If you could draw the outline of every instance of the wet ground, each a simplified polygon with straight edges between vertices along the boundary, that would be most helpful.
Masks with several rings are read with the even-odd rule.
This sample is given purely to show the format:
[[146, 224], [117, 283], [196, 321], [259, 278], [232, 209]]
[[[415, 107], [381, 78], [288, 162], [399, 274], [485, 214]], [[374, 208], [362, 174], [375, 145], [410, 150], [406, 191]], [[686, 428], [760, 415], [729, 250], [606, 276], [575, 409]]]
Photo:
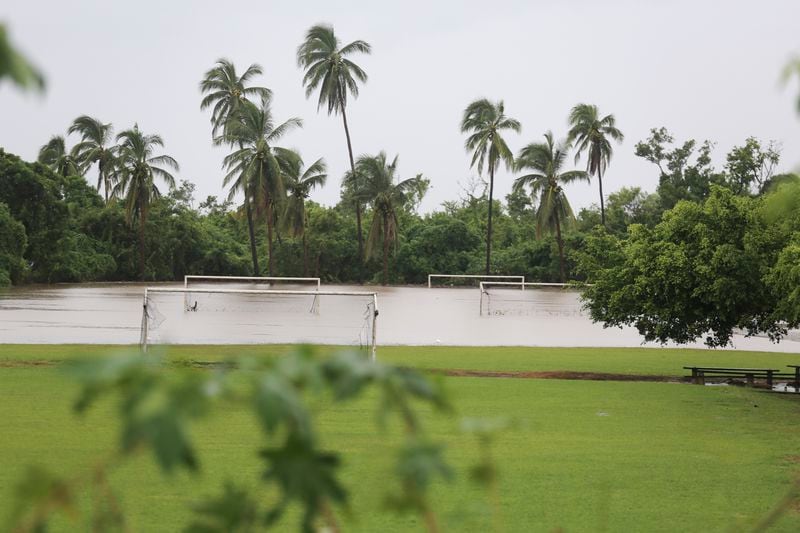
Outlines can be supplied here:
[[[323, 286], [322, 290], [378, 292], [377, 344], [490, 346], [494, 345], [635, 347], [643, 345], [641, 337], [633, 328], [607, 329], [591, 321], [581, 309], [579, 292], [559, 289], [494, 290], [482, 299], [478, 288]], [[293, 296], [281, 299], [247, 295], [192, 295], [191, 303], [181, 294], [153, 296], [154, 318], [148, 336], [150, 342], [214, 344], [239, 343], [280, 343], [306, 341], [330, 344], [357, 344], [369, 336], [368, 298], [320, 295], [315, 314], [313, 296]], [[183, 283], [163, 284], [118, 283], [19, 287], [0, 291], [0, 343], [95, 343], [126, 344], [137, 343], [140, 337], [144, 288], [150, 286], [182, 288]], [[800, 352], [800, 337], [794, 332], [788, 340], [775, 345], [764, 338], [735, 337], [735, 349]], [[274, 288], [314, 290], [310, 287], [280, 286]], [[196, 311], [186, 311], [187, 301], [190, 307], [197, 301]]]

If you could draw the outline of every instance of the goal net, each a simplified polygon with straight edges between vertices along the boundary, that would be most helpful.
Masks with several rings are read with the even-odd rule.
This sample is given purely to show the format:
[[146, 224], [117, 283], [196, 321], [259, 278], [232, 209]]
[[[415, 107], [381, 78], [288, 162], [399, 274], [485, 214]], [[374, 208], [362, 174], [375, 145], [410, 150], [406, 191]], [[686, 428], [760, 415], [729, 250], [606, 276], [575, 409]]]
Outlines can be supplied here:
[[437, 287], [453, 287], [457, 286], [464, 287], [464, 286], [471, 287], [477, 286], [481, 281], [507, 282], [524, 283], [526, 278], [522, 275], [479, 275], [457, 274], [428, 274], [428, 288]]
[[[321, 287], [320, 277], [280, 277], [266, 276], [262, 277], [248, 276], [222, 276], [200, 275], [184, 275], [184, 288], [226, 289], [243, 290], [297, 290], [319, 291]], [[186, 292], [184, 300], [187, 310], [192, 304], [189, 297], [191, 293]], [[317, 299], [314, 299], [314, 310], [316, 310]]]
[[147, 288], [144, 296], [140, 343], [143, 349], [152, 344], [291, 344], [302, 343], [357, 346], [370, 349], [374, 357], [376, 343], [377, 292], [361, 292], [301, 290], [257, 290], [210, 288]]
[[532, 316], [545, 318], [568, 317], [581, 315], [580, 305], [576, 297], [565, 297], [564, 290], [573, 286], [569, 284], [554, 283], [513, 282], [480, 282], [480, 316]]

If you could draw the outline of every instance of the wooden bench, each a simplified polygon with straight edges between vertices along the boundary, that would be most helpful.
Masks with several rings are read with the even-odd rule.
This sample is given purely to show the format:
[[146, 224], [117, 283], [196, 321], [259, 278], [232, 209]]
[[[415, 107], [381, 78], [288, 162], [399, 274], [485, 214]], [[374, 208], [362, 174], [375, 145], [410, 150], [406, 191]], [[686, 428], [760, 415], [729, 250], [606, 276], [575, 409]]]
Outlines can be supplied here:
[[787, 367], [794, 369], [794, 381], [793, 385], [796, 393], [800, 393], [800, 365], [787, 365]]
[[782, 372], [776, 369], [734, 368], [708, 367], [682, 367], [686, 370], [690, 370], [693, 383], [701, 385], [705, 384], [706, 378], [745, 378], [747, 386], [754, 386], [755, 380], [760, 379], [766, 381], [767, 386], [771, 388], [776, 378], [791, 378], [796, 391], [800, 378], [800, 365], [788, 365], [795, 369], [794, 373]]

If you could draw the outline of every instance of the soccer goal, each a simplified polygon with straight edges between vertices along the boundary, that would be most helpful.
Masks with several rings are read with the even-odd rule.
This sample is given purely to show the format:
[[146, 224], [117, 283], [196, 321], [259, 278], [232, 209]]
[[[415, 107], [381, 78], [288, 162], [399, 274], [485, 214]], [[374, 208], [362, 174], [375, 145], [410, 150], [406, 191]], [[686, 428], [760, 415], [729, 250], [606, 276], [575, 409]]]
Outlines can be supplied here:
[[453, 286], [457, 283], [462, 285], [466, 282], [470, 282], [475, 283], [483, 280], [504, 281], [502, 280], [518, 283], [524, 283], [526, 278], [522, 275], [478, 275], [456, 274], [428, 274], [428, 288], [433, 288], [433, 280], [439, 279], [450, 280], [449, 286]]
[[[370, 350], [374, 359], [376, 353], [377, 315], [377, 293], [373, 292], [202, 288], [159, 288], [145, 288], [140, 337], [140, 345], [144, 351], [151, 344], [293, 344], [302, 343], [358, 346]], [[317, 305], [321, 297], [325, 299], [324, 306]]]
[[[310, 290], [319, 291], [321, 287], [321, 280], [317, 277], [238, 276], [189, 275], [184, 275], [184, 288], [218, 288], [248, 290]], [[185, 304], [187, 308], [191, 305], [189, 297], [190, 293], [185, 294]], [[314, 311], [317, 311], [318, 299], [314, 298]]]
[[561, 289], [574, 288], [576, 284], [562, 283], [530, 282], [518, 281], [509, 282], [496, 281], [481, 281], [479, 285], [480, 295], [480, 316], [554, 316], [576, 313], [574, 308], [565, 310], [561, 304], [552, 302], [550, 298], [545, 297], [541, 291], [531, 291], [526, 289], [536, 289], [557, 288]]

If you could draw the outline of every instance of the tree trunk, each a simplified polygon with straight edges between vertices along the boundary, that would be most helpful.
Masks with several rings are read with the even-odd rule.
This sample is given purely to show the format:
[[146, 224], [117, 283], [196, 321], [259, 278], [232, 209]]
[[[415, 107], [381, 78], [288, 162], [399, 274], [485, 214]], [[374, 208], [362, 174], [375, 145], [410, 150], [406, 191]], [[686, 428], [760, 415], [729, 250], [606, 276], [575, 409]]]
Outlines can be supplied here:
[[559, 257], [560, 275], [561, 283], [566, 283], [565, 270], [565, 266], [563, 244], [560, 225], [560, 221], [558, 216], [556, 213], [555, 217], [556, 229], [556, 234], [559, 252]]
[[107, 205], [109, 200], [109, 182], [108, 177], [104, 171], [104, 166], [101, 159], [98, 163], [99, 180], [102, 182], [104, 189], [105, 204]]
[[605, 228], [605, 220], [604, 199], [603, 193], [602, 176], [602, 171], [600, 167], [598, 167], [598, 180], [600, 197], [601, 215], [601, 223]]
[[260, 272], [255, 241], [254, 223], [253, 222], [252, 211], [249, 196], [246, 191], [245, 194], [244, 201], [246, 209], [246, 215], [248, 223], [248, 227], [253, 267], [253, 276], [259, 276]]
[[305, 231], [303, 231], [302, 238], [303, 253], [304, 277], [309, 277], [308, 256], [308, 252], [306, 238]]
[[388, 223], [388, 218], [384, 216], [383, 223], [383, 286], [387, 285], [388, 281], [388, 262], [389, 246]]
[[[359, 283], [363, 283], [363, 271], [364, 251], [362, 225], [361, 208], [360, 202], [356, 199], [355, 203], [355, 207], [357, 226], [358, 252], [359, 263], [358, 270]], [[348, 150], [349, 160], [352, 174], [354, 178], [356, 174], [353, 154], [351, 142], [344, 104], [345, 103], [341, 102], [341, 108]]]
[[268, 276], [274, 276], [274, 263], [273, 240], [273, 208], [271, 199], [267, 196], [266, 205], [267, 231], [268, 249]]
[[493, 194], [494, 168], [490, 166], [489, 171], [490, 176], [489, 193], [488, 219], [486, 249], [486, 263], [485, 274], [490, 276], [490, 264], [491, 252], [492, 230]]
[[145, 281], [145, 244], [144, 240], [145, 234], [145, 219], [144, 210], [140, 210], [139, 217], [139, 276], [141, 281]]

